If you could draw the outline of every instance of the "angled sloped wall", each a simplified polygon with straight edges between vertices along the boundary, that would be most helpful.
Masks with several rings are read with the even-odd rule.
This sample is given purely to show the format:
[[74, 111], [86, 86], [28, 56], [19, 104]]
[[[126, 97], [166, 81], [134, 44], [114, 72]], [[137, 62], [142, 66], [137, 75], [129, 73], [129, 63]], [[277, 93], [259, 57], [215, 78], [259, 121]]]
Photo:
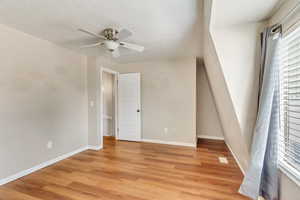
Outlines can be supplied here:
[[204, 60], [208, 77], [213, 93], [215, 101], [223, 128], [224, 137], [226, 142], [231, 149], [236, 158], [240, 164], [242, 169], [245, 169], [248, 164], [249, 155], [244, 141], [242, 137], [240, 125], [236, 116], [236, 115], [229, 92], [227, 88], [227, 84], [224, 78], [222, 69], [217, 56], [215, 49], [214, 44], [210, 35], [206, 39], [205, 45], [206, 47], [204, 53]]
[[205, 31], [204, 38], [204, 54], [203, 56], [206, 69], [220, 117], [222, 123], [224, 135], [226, 142], [231, 149], [243, 170], [247, 169], [249, 158], [249, 153], [252, 137], [253, 126], [256, 119], [258, 82], [259, 66], [256, 61], [257, 44], [261, 23], [247, 23], [231, 25], [222, 25], [216, 28], [215, 24], [215, 20], [212, 24], [210, 20], [214, 20], [214, 12], [218, 12], [214, 7], [215, 2], [208, 0], [204, 4], [204, 10], [205, 20], [204, 27]]
[[226, 82], [229, 94], [230, 94], [233, 106], [235, 110], [236, 116], [241, 128], [241, 133], [249, 150], [251, 145], [253, 128], [256, 118], [258, 98], [257, 95], [258, 92], [259, 64], [255, 61], [259, 59], [256, 55], [258, 51], [259, 34], [262, 23], [244, 23], [221, 28], [211, 28], [211, 36], [215, 45], [217, 54], [223, 70], [224, 78]]

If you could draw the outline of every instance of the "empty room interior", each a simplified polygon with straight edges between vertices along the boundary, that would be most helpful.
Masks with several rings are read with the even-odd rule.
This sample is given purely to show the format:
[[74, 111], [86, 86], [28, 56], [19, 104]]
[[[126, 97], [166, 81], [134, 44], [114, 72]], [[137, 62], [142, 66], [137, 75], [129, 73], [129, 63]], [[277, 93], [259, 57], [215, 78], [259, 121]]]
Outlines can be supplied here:
[[58, 0], [0, 0], [0, 200], [300, 200], [300, 0], [291, 0], [114, 0]]

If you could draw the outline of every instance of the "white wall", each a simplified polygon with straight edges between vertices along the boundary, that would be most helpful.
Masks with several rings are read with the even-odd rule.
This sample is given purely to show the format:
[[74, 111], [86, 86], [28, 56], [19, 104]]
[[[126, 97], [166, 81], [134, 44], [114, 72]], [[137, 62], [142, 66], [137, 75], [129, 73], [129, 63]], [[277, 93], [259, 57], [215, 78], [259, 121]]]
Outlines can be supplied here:
[[[86, 58], [70, 51], [56, 46], [46, 41], [35, 38], [31, 36], [4, 26], [0, 24], [0, 58], [1, 62], [0, 71], [0, 125], [1, 129], [0, 140], [0, 156], [1, 160], [0, 169], [0, 179], [7, 177], [21, 171], [32, 167], [41, 163], [86, 146], [87, 144], [87, 107], [86, 84]], [[53, 141], [53, 149], [47, 149], [47, 141]]]
[[262, 23], [244, 23], [220, 28], [211, 27], [211, 36], [213, 39], [216, 49], [217, 54], [219, 59], [227, 86], [229, 95], [230, 95], [235, 113], [241, 130], [242, 137], [247, 146], [247, 150], [250, 150], [252, 139], [252, 132], [256, 119], [258, 100], [259, 67], [258, 58], [260, 35]]
[[[141, 73], [141, 82], [142, 126], [142, 138], [144, 139], [159, 140], [169, 142], [187, 143], [192, 145], [196, 143], [196, 58], [186, 59], [164, 60], [114, 65], [112, 68], [120, 73], [139, 72]], [[165, 128], [168, 128], [168, 133], [163, 132]]]
[[206, 72], [205, 67], [201, 61], [200, 61], [198, 62], [197, 63], [197, 136], [199, 137], [210, 138], [216, 138], [220, 139], [224, 138], [221, 123], [219, 119], [219, 114], [218, 114], [214, 99], [208, 80]]

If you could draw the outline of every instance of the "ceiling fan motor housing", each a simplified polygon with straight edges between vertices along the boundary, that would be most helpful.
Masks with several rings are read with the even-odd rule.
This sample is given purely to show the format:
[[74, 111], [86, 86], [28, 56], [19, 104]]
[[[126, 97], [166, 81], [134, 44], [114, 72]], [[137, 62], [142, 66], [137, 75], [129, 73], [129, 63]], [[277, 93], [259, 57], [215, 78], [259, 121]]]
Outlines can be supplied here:
[[103, 30], [103, 34], [107, 40], [111, 40], [115, 41], [119, 39], [115, 36], [119, 33], [118, 32], [116, 29], [110, 28], [105, 29]]

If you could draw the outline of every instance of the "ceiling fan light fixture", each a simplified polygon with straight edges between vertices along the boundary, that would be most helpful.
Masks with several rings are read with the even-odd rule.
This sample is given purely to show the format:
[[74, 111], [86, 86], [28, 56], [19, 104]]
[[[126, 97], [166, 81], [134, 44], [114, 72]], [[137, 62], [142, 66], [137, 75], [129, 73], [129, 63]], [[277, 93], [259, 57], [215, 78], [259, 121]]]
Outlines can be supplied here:
[[114, 41], [106, 40], [108, 41], [104, 41], [104, 44], [107, 49], [111, 51], [113, 51], [119, 47], [119, 43]]

